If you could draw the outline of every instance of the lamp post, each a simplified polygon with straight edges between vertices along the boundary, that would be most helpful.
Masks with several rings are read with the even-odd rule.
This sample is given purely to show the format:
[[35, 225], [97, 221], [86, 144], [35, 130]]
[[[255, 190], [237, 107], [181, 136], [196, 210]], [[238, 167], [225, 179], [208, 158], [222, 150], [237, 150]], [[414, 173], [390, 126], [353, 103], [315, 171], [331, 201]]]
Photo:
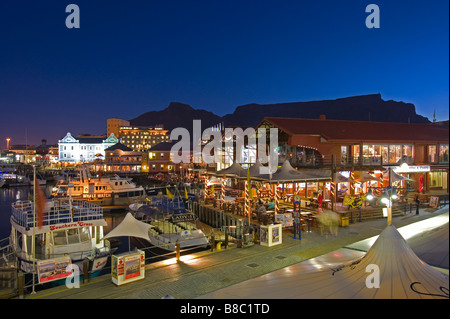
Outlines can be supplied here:
[[[392, 200], [394, 200], [398, 198], [397, 193], [397, 189], [396, 187], [392, 187], [391, 182], [391, 172], [392, 168], [390, 167], [388, 168], [389, 176], [389, 180], [388, 187], [384, 188], [384, 192], [380, 199], [381, 202], [386, 205], [387, 215], [387, 225], [391, 225], [392, 223]], [[366, 199], [368, 200], [372, 200], [376, 197], [374, 197], [371, 189], [369, 188], [368, 194], [366, 195]]]

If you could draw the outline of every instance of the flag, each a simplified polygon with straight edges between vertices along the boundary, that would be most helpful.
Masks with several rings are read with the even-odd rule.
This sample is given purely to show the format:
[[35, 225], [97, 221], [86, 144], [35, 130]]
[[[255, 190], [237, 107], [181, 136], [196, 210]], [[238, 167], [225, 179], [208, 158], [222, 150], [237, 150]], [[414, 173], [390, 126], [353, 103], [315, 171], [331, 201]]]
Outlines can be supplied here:
[[252, 199], [253, 199], [253, 195], [251, 187], [250, 174], [249, 169], [247, 169], [247, 183], [249, 198]]
[[44, 216], [47, 204], [47, 200], [45, 195], [42, 189], [39, 185], [37, 178], [35, 176], [34, 181], [35, 194], [34, 199], [35, 197], [36, 216], [39, 229], [43, 227]]
[[184, 188], [185, 198], [186, 199], [188, 199], [188, 193], [186, 187]]
[[166, 189], [166, 193], [169, 199], [172, 199], [173, 197], [173, 195], [167, 187]]

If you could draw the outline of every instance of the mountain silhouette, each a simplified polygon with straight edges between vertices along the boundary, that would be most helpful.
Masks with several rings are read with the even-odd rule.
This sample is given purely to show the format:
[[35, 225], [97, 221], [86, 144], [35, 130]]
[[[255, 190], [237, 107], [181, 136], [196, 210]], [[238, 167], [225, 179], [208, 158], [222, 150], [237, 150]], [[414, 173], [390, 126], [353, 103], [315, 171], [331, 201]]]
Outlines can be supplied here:
[[270, 104], [250, 104], [238, 106], [233, 113], [221, 117], [211, 112], [201, 109], [195, 109], [185, 103], [171, 102], [167, 108], [160, 111], [150, 111], [130, 120], [131, 125], [138, 126], [153, 126], [157, 124], [163, 124], [165, 128], [171, 130], [177, 127], [184, 127], [192, 132], [192, 124], [194, 119], [202, 119], [202, 129], [221, 123], [227, 126], [236, 126], [245, 127], [258, 125], [264, 117], [316, 118], [325, 115], [327, 119], [342, 120], [411, 123], [431, 123], [427, 118], [416, 113], [414, 104], [390, 100], [384, 101], [379, 93], [366, 95], [327, 100]]

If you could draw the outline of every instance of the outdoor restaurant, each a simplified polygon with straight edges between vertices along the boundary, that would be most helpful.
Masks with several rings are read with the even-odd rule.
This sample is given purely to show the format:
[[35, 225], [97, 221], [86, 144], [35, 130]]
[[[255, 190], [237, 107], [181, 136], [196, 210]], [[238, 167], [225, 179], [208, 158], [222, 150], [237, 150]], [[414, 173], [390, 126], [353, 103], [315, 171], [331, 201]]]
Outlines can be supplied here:
[[[205, 202], [221, 209], [225, 212], [243, 217], [249, 222], [263, 225], [278, 222], [287, 227], [291, 226], [295, 212], [300, 212], [303, 230], [315, 225], [321, 212], [334, 212], [338, 214], [340, 227], [354, 221], [369, 218], [382, 217], [386, 206], [382, 198], [389, 192], [391, 207], [412, 202], [415, 195], [420, 195], [422, 200], [427, 200], [435, 193], [448, 192], [448, 126], [433, 124], [417, 124], [366, 122], [327, 120], [322, 116], [321, 119], [265, 118], [256, 128], [278, 128], [278, 170], [272, 174], [260, 174], [261, 164], [257, 158], [255, 145], [247, 145], [241, 150], [232, 149], [226, 150], [220, 169], [208, 174]], [[247, 161], [241, 165], [234, 161], [239, 150]]]

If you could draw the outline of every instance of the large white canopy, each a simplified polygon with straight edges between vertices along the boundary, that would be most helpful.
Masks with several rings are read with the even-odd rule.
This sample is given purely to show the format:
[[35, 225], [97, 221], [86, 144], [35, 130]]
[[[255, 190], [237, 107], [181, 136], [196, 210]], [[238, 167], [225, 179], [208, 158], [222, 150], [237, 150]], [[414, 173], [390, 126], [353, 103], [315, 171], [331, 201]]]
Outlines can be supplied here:
[[109, 232], [104, 238], [119, 237], [125, 236], [130, 237], [137, 237], [145, 239], [150, 241], [148, 234], [149, 228], [153, 227], [152, 225], [142, 222], [134, 218], [132, 214], [129, 212], [120, 224]]
[[[398, 299], [421, 298], [448, 298], [449, 277], [428, 265], [418, 258], [394, 226], [390, 225], [382, 232], [375, 243], [363, 257], [337, 267], [315, 271], [301, 271], [299, 267], [290, 266], [288, 271], [283, 269], [216, 291], [199, 298], [218, 298], [286, 299], [291, 298], [295, 299], [306, 298], [323, 299], [327, 298], [338, 299]], [[373, 279], [375, 266], [379, 268], [379, 288], [375, 287], [370, 288], [365, 284], [369, 281], [369, 286], [377, 281]]]

